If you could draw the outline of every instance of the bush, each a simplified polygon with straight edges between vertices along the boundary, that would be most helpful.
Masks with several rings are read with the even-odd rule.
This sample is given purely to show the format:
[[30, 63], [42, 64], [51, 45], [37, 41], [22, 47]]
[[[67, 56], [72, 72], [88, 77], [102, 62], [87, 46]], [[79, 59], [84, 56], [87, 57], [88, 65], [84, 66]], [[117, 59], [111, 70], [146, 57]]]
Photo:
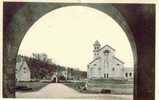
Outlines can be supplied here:
[[26, 91], [27, 90], [32, 90], [32, 88], [28, 88], [27, 86], [16, 86], [16, 90]]
[[111, 92], [111, 90], [107, 89], [102, 89], [101, 92], [102, 93], [110, 94]]

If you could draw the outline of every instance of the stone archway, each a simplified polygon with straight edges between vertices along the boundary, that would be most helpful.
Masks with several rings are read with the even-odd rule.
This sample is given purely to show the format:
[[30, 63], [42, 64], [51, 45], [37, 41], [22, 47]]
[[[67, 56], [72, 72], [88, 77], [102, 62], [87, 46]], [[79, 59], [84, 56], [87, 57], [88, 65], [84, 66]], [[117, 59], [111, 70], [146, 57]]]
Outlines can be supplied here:
[[[153, 38], [155, 41], [154, 22], [154, 5], [146, 6], [148, 5], [131, 5], [131, 6], [119, 4], [87, 4], [65, 3], [4, 3], [4, 34], [3, 43], [4, 41], [3, 48], [3, 82], [3, 96], [6, 97], [15, 97], [15, 88], [14, 90], [15, 84], [15, 71], [16, 55], [17, 55], [20, 44], [24, 36], [27, 31], [40, 17], [53, 10], [61, 7], [68, 6], [75, 6], [75, 5], [92, 7], [105, 13], [112, 17], [122, 28], [125, 32], [130, 42], [133, 51], [135, 68], [134, 70], [135, 76], [134, 95], [136, 100], [140, 97], [142, 98], [143, 95], [147, 95], [151, 99], [147, 99], [149, 100], [153, 99], [154, 97], [154, 46], [155, 48]], [[132, 11], [134, 10], [137, 12], [133, 12], [137, 15], [136, 16], [132, 16]], [[143, 82], [144, 75], [146, 75], [146, 80]], [[149, 16], [145, 17], [143, 16], [147, 14], [148, 12]], [[147, 37], [151, 37], [152, 40], [147, 39]], [[143, 86], [141, 90], [137, 87]], [[136, 10], [137, 8], [143, 8], [137, 11]], [[143, 85], [145, 81], [148, 85]], [[152, 52], [152, 55], [149, 55], [149, 52]], [[148, 66], [152, 64], [152, 68]], [[148, 65], [145, 62], [149, 61]], [[141, 23], [137, 24], [139, 20]], [[146, 47], [145, 45], [143, 42], [146, 42]], [[147, 27], [146, 28], [148, 29], [141, 29], [143, 28]], [[146, 38], [144, 32], [146, 32]], [[141, 16], [140, 20], [138, 17]], [[146, 26], [151, 26], [150, 28]], [[144, 59], [141, 57], [145, 57]], [[146, 69], [143, 68], [146, 67]]]

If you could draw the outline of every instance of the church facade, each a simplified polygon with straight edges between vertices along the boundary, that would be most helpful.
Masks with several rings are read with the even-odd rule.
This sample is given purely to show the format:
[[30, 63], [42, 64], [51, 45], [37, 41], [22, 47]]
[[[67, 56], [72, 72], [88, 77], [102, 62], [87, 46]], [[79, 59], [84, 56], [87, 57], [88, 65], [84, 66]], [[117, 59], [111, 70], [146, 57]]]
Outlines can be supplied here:
[[90, 62], [87, 66], [87, 75], [88, 79], [102, 79], [100, 78], [105, 79], [133, 79], [133, 68], [124, 67], [124, 62], [119, 59], [116, 57], [115, 56], [115, 48], [114, 50], [111, 46], [107, 45], [106, 45], [102, 47], [101, 46], [99, 42], [100, 41], [95, 41], [94, 45], [93, 43], [94, 48], [93, 53], [94, 53], [94, 57], [93, 61]]

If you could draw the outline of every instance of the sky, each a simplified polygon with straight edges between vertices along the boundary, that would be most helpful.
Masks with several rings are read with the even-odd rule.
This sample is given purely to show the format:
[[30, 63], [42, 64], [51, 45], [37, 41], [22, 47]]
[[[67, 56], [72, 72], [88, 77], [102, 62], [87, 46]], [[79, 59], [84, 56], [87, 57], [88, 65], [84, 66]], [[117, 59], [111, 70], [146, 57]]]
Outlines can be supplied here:
[[20, 54], [28, 56], [32, 56], [32, 53], [45, 53], [47, 54], [49, 58], [51, 58], [54, 63], [68, 67], [78, 68], [78, 69], [86, 71], [87, 69], [87, 64], [93, 60], [93, 45], [96, 40], [97, 40], [101, 43], [101, 47], [107, 44], [109, 45], [116, 50], [115, 55], [118, 58], [124, 62], [125, 62], [125, 67], [133, 67], [133, 56], [131, 47], [127, 37], [125, 33], [119, 25], [111, 17], [104, 13], [100, 11], [93, 8], [81, 6], [69, 6], [67, 7], [63, 7], [52, 11], [48, 13], [43, 16], [31, 26], [21, 43], [18, 54]]

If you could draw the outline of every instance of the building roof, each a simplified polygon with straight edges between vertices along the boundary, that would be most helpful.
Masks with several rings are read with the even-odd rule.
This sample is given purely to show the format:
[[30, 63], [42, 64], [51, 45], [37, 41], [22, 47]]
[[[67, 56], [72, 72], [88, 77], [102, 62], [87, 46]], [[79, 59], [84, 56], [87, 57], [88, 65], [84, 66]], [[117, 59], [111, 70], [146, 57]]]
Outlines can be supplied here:
[[21, 71], [22, 68], [25, 64], [29, 69], [28, 64], [24, 57], [21, 57], [19, 63], [17, 60], [16, 65], [16, 69], [17, 71]]
[[23, 63], [21, 62], [17, 62], [16, 65], [16, 70], [19, 71], [20, 71], [23, 65]]
[[89, 63], [90, 64], [91, 64], [95, 61], [99, 59], [101, 59], [101, 57], [97, 57], [99, 58], [95, 58], [94, 60]]
[[27, 65], [26, 61], [20, 61], [22, 62], [18, 62], [16, 63], [16, 67], [17, 71], [21, 71], [21, 70], [25, 63]]
[[106, 45], [104, 46], [97, 51], [101, 51], [103, 48], [108, 47], [114, 51], [115, 51], [115, 49], [108, 45]]
[[124, 64], [124, 62], [117, 58], [118, 57], [113, 56], [115, 59]]

